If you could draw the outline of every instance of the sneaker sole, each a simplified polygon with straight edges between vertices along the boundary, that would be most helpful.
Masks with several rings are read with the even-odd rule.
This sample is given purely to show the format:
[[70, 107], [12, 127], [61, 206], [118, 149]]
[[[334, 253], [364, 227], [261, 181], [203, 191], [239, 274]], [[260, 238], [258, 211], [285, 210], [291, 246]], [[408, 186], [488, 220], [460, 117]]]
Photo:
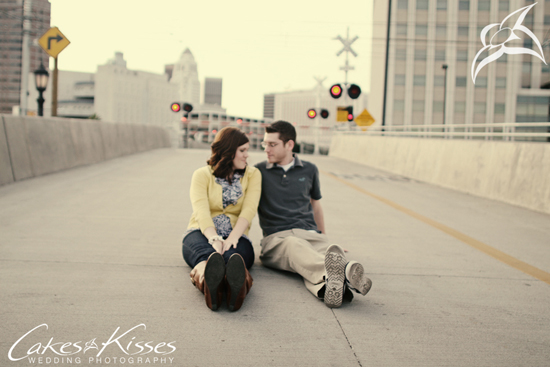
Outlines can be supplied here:
[[342, 254], [334, 252], [330, 252], [330, 246], [325, 256], [326, 279], [324, 301], [327, 307], [336, 308], [341, 306], [343, 299], [344, 289], [345, 273], [346, 259]]
[[353, 263], [350, 269], [351, 277], [347, 278], [350, 288], [363, 295], [367, 294], [371, 288], [373, 282], [369, 278], [364, 275], [364, 270], [363, 266], [359, 263]]

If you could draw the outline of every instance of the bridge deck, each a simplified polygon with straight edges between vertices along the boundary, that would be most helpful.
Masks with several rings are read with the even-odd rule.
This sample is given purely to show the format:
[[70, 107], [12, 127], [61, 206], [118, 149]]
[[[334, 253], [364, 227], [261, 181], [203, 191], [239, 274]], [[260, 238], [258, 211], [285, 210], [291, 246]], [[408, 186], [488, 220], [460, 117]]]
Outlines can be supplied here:
[[[192, 287], [181, 253], [181, 239], [191, 212], [188, 192], [192, 171], [206, 163], [207, 150], [174, 150], [164, 149], [122, 158], [0, 187], [0, 284], [2, 325], [0, 366], [33, 364], [27, 358], [12, 364], [8, 359], [9, 350], [24, 333], [45, 323], [14, 347], [11, 356], [21, 359], [35, 343], [79, 342], [83, 346], [94, 338], [99, 349], [120, 326], [115, 337], [139, 324], [144, 324], [119, 339], [121, 347], [140, 341], [175, 342], [176, 352], [162, 356], [153, 352], [132, 357], [150, 365], [200, 366], [547, 366], [550, 360], [550, 216], [429, 185], [334, 158], [303, 156], [319, 165], [328, 237], [348, 250], [348, 258], [360, 261], [373, 280], [372, 292], [336, 309], [329, 309], [310, 295], [298, 276], [266, 269], [258, 259], [251, 273], [256, 282], [241, 311], [234, 313], [208, 310], [200, 293]], [[96, 358], [98, 350], [77, 353], [70, 358], [81, 358], [79, 365], [130, 365], [129, 357], [113, 342]], [[258, 255], [261, 235], [256, 216], [251, 234]], [[59, 357], [50, 350], [39, 350], [30, 357]], [[263, 154], [252, 153], [251, 164], [263, 160]], [[140, 350], [131, 345], [129, 352]]]

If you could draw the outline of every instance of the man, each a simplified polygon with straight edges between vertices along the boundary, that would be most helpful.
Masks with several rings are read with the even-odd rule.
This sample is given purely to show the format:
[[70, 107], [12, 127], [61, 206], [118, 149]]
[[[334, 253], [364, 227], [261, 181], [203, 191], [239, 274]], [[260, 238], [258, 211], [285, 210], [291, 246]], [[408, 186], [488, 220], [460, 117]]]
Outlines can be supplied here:
[[261, 242], [261, 258], [263, 265], [273, 268], [301, 274], [309, 291], [331, 308], [341, 306], [343, 298], [352, 299], [353, 295], [350, 289], [364, 295], [369, 291], [372, 284], [371, 280], [365, 276], [363, 266], [355, 261], [347, 262], [344, 252], [338, 245], [331, 245], [325, 233], [323, 212], [320, 202], [321, 196], [318, 168], [313, 164], [299, 159], [293, 152], [296, 139], [296, 132], [292, 124], [284, 121], [277, 121], [267, 127], [262, 145], [267, 153], [267, 161], [255, 165], [262, 172], [262, 192], [258, 210], [260, 222], [264, 237]]

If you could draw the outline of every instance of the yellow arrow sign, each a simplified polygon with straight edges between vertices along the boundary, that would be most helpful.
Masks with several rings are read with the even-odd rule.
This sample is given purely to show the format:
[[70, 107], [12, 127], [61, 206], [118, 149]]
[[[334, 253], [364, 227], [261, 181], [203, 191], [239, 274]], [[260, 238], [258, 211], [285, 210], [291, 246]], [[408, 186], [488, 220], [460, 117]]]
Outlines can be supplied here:
[[58, 54], [66, 47], [71, 43], [61, 32], [57, 27], [52, 27], [42, 35], [38, 41], [39, 44], [46, 53], [52, 57], [57, 58]]
[[358, 116], [355, 119], [355, 121], [358, 126], [371, 126], [375, 121], [375, 120], [367, 110], [368, 109], [364, 109], [362, 113]]

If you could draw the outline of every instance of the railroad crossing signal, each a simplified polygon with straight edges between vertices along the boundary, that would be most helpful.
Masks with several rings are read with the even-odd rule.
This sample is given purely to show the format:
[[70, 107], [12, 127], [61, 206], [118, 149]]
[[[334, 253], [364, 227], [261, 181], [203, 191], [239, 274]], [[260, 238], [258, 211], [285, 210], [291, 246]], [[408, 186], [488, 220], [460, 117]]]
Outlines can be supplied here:
[[320, 116], [324, 119], [328, 118], [329, 114], [329, 111], [325, 109], [322, 109], [320, 113]]
[[353, 106], [344, 106], [340, 107], [337, 107], [337, 116], [336, 121], [339, 122], [344, 122], [353, 121], [354, 118], [353, 113]]
[[171, 110], [174, 112], [179, 112], [181, 109], [181, 107], [179, 103], [175, 102], [171, 104]]
[[340, 84], [335, 84], [329, 89], [331, 96], [335, 99], [337, 99], [341, 97], [342, 93], [342, 88]]
[[352, 99], [357, 99], [361, 93], [361, 91], [360, 87], [354, 84], [351, 84], [348, 89], [348, 96]]
[[307, 113], [308, 117], [311, 119], [315, 118], [317, 114], [315, 109], [309, 109]]

